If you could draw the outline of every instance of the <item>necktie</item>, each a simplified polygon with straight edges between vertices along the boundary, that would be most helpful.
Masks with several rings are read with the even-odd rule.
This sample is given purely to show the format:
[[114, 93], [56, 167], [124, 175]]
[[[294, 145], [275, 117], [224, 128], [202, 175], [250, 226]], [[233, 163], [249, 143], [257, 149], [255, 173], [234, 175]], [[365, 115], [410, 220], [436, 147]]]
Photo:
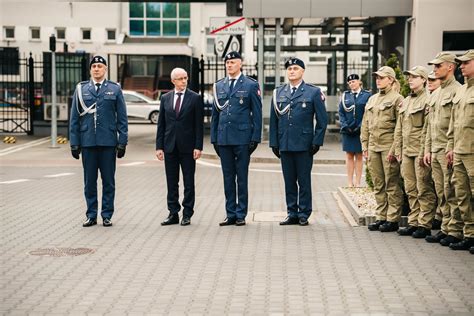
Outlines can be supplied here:
[[181, 97], [183, 93], [177, 93], [178, 97], [175, 105], [175, 111], [176, 115], [178, 115], [180, 111], [181, 101]]
[[96, 85], [96, 92], [98, 92], [100, 88], [101, 84], [99, 83], [94, 84]]
[[292, 96], [293, 96], [297, 88], [296, 87], [292, 87], [291, 97]]
[[353, 93], [354, 100], [355, 99], [357, 98], [357, 93]]
[[229, 93], [232, 93], [235, 83], [236, 79], [230, 79], [231, 83], [230, 84], [230, 88]]

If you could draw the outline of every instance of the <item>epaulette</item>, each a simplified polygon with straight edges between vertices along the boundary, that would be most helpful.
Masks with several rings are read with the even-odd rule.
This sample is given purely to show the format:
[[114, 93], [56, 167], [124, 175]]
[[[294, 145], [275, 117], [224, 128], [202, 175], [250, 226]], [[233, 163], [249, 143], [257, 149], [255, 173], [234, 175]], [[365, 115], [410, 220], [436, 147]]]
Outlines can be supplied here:
[[226, 77], [222, 78], [216, 81], [216, 83], [223, 81], [225, 78]]
[[120, 83], [119, 83], [112, 81], [107, 80], [107, 83], [113, 84], [119, 86], [120, 88]]
[[258, 82], [256, 79], [250, 76], [246, 75], [247, 78], [255, 82]]
[[305, 83], [306, 85], [314, 88], [321, 88], [313, 84], [309, 83]]
[[90, 80], [85, 80], [87, 81], [81, 81], [80, 84], [85, 84], [89, 83]]

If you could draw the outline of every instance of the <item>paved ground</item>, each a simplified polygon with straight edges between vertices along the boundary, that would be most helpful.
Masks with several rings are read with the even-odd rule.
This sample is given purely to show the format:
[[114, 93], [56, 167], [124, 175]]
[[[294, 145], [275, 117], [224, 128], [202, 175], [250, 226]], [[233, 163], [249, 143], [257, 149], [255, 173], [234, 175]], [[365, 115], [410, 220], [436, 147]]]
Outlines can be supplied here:
[[[341, 213], [333, 195], [337, 187], [345, 184], [344, 165], [316, 164], [313, 170], [313, 203], [316, 210], [308, 227], [281, 227], [267, 219], [284, 217], [284, 191], [282, 177], [277, 164], [252, 163], [250, 175], [250, 212], [247, 227], [220, 227], [216, 224], [224, 218], [224, 198], [221, 173], [217, 160], [209, 159], [199, 162], [196, 175], [197, 197], [196, 213], [189, 227], [161, 227], [159, 223], [167, 216], [164, 164], [154, 159], [154, 126], [141, 124], [130, 127], [131, 138], [126, 158], [118, 162], [116, 210], [113, 227], [81, 228], [85, 208], [82, 193], [82, 169], [79, 162], [70, 157], [67, 144], [53, 150], [46, 143], [7, 154], [11, 147], [0, 146], [0, 191], [1, 197], [0, 248], [1, 254], [0, 277], [0, 314], [69, 314], [124, 314], [221, 315], [225, 314], [274, 315], [368, 315], [474, 315], [474, 256], [417, 240], [369, 231], [364, 227], [352, 227]], [[35, 256], [28, 253], [38, 248], [91, 248], [94, 253], [65, 257]], [[339, 159], [338, 144], [333, 144], [334, 151], [328, 156]], [[262, 146], [258, 153], [270, 151]]]

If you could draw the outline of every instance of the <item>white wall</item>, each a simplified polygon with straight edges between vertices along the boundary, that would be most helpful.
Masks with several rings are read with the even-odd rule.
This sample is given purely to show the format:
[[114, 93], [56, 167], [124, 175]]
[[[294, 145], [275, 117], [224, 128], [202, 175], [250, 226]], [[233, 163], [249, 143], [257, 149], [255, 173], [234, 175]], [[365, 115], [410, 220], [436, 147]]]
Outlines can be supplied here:
[[442, 41], [443, 31], [447, 31], [474, 30], [474, 0], [414, 0], [413, 17], [416, 19], [412, 22], [409, 52], [409, 66], [422, 65], [426, 66], [428, 61], [434, 58], [435, 55], [442, 50]]

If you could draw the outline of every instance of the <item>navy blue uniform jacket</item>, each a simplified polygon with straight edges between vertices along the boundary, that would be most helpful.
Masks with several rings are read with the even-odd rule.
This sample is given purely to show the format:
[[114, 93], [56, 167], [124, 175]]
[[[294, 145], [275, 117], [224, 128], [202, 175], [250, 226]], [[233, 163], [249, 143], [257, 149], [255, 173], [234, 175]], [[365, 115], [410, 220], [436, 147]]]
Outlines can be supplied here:
[[92, 112], [80, 117], [80, 113], [84, 111], [79, 103], [77, 87], [73, 95], [70, 119], [70, 146], [90, 147], [99, 146], [117, 146], [117, 144], [126, 145], [128, 141], [128, 124], [126, 106], [120, 86], [116, 83], [108, 80], [105, 80], [98, 94], [92, 81], [87, 81], [81, 82], [82, 96], [85, 106], [90, 107], [95, 101], [97, 111], [95, 116]]
[[319, 87], [307, 84], [303, 81], [292, 96], [290, 85], [286, 84], [276, 89], [276, 103], [280, 110], [289, 105], [289, 109], [287, 113], [281, 116], [276, 113], [274, 101], [272, 97], [270, 113], [270, 147], [275, 147], [282, 151], [307, 151], [311, 149], [312, 145], [318, 145], [322, 147], [326, 130], [328, 118], [324, 102], [325, 98]]

